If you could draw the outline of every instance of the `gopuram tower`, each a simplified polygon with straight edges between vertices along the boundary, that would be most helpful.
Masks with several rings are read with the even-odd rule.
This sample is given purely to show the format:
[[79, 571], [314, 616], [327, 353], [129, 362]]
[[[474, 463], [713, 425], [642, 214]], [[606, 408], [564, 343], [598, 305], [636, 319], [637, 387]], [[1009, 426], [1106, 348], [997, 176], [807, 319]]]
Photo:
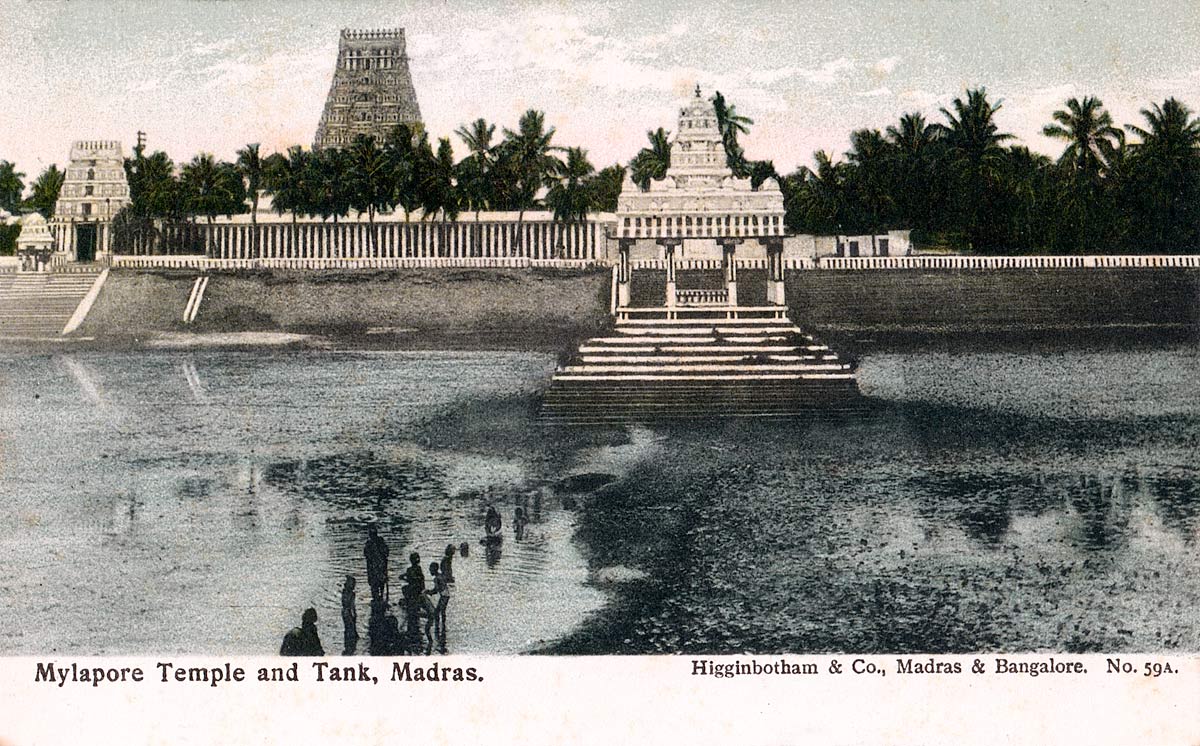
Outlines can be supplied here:
[[403, 28], [372, 30], [341, 30], [338, 55], [331, 86], [314, 141], [314, 148], [347, 146], [357, 134], [373, 135], [380, 143], [392, 129], [400, 124], [415, 125], [422, 121], [409, 68]]

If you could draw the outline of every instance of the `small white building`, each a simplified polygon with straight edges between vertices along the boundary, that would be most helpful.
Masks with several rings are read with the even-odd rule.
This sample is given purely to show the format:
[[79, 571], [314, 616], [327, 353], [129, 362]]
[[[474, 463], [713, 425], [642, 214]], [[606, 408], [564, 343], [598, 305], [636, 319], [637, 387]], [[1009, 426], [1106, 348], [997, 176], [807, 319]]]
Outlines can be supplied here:
[[19, 217], [16, 222], [22, 227], [17, 239], [16, 253], [23, 271], [45, 271], [50, 263], [50, 257], [54, 250], [54, 239], [47, 222], [41, 214], [35, 212]]
[[907, 256], [911, 254], [910, 230], [892, 230], [885, 234], [869, 235], [815, 235], [803, 234], [786, 237], [784, 241], [784, 258], [794, 258], [817, 259], [824, 257], [872, 257]]

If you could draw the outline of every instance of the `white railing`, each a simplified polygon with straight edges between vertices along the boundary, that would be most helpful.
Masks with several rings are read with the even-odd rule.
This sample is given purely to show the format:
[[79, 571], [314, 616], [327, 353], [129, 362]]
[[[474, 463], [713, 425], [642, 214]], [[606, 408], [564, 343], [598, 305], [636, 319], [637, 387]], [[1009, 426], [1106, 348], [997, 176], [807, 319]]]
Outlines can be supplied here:
[[[226, 269], [278, 269], [301, 270], [350, 269], [467, 268], [526, 268], [583, 269], [611, 266], [611, 262], [601, 259], [533, 259], [526, 257], [446, 257], [221, 259], [199, 255], [167, 255], [133, 256], [112, 256], [111, 266], [116, 268], [217, 270]], [[1052, 256], [952, 256], [858, 257], [786, 257], [783, 262], [786, 270], [828, 270], [847, 271], [890, 270], [995, 270], [1020, 269], [1147, 268], [1200, 268], [1200, 255]], [[675, 262], [676, 271], [721, 271], [722, 259], [680, 259]], [[666, 270], [665, 259], [630, 260], [630, 270]], [[735, 259], [737, 268], [744, 270], [767, 270], [767, 260], [762, 258]], [[97, 271], [98, 265], [55, 264], [54, 271]], [[7, 263], [0, 263], [0, 272], [12, 271]]]
[[606, 265], [591, 259], [532, 259], [521, 257], [495, 258], [345, 258], [310, 259], [296, 258], [252, 259], [220, 259], [197, 255], [178, 255], [174, 256], [117, 256], [112, 261], [113, 268], [142, 269], [183, 269], [204, 271], [215, 270], [244, 270], [267, 269], [302, 270], [414, 269], [429, 268], [461, 269], [466, 268], [497, 268], [520, 269], [540, 268], [563, 269], [588, 269]]
[[1200, 255], [1150, 255], [1100, 256], [1096, 255], [1078, 256], [1049, 255], [1033, 256], [923, 256], [919, 255], [890, 257], [823, 257], [818, 260], [818, 269], [839, 270], [901, 270], [905, 269], [926, 270], [944, 269], [965, 270], [1112, 268], [1200, 268]]
[[600, 214], [578, 223], [557, 223], [545, 213], [527, 213], [521, 221], [516, 213], [490, 213], [492, 219], [476, 221], [464, 215], [458, 221], [420, 221], [379, 220], [372, 224], [359, 220], [345, 220], [337, 223], [306, 220], [283, 222], [265, 213], [256, 225], [245, 215], [212, 223], [160, 225], [154, 233], [121, 247], [124, 254], [142, 256], [176, 253], [202, 253], [213, 258], [230, 260], [273, 259], [347, 259], [526, 258], [534, 260], [596, 260], [608, 254], [610, 222]]
[[676, 300], [678, 304], [691, 306], [702, 305], [725, 305], [728, 301], [728, 291], [721, 289], [683, 289], [676, 291]]
[[787, 306], [748, 306], [704, 305], [696, 306], [618, 307], [615, 313], [617, 320], [625, 321], [638, 319], [679, 318], [700, 320], [707, 319], [787, 319]]

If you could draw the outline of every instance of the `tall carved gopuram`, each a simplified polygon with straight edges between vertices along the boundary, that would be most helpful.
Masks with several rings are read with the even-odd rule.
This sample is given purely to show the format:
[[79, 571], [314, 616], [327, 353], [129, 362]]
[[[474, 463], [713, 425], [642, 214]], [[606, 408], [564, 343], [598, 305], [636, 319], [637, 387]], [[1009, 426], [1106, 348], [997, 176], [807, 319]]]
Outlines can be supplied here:
[[361, 30], [343, 29], [340, 36], [338, 55], [331, 86], [314, 141], [314, 148], [345, 147], [359, 134], [373, 135], [380, 142], [398, 124], [420, 124], [421, 116], [408, 64], [404, 29]]

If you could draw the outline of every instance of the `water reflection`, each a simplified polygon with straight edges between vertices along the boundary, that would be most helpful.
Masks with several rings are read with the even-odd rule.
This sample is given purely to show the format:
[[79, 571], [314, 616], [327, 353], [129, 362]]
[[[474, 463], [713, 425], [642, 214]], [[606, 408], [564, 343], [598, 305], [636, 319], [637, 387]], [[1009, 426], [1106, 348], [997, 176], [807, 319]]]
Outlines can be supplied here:
[[[1193, 548], [1200, 525], [1200, 479], [1193, 462], [1200, 428], [1192, 350], [1141, 352], [1144, 386], [1133, 392], [1121, 353], [1068, 353], [1052, 361], [1033, 355], [892, 356], [881, 369], [865, 357], [862, 370], [877, 405], [865, 413], [792, 422], [575, 431], [537, 428], [532, 390], [554, 361], [515, 356], [335, 356], [241, 353], [170, 355], [0, 359], [5, 380], [33, 382], [0, 389], [6, 466], [0, 473], [0, 539], [13, 572], [0, 591], [0, 605], [16, 614], [20, 636], [0, 631], [3, 652], [272, 652], [306, 607], [317, 610], [322, 640], [345, 639], [345, 577], [356, 577], [357, 653], [430, 647], [421, 614], [413, 626], [396, 593], [376, 614], [369, 599], [363, 543], [374, 525], [395, 556], [439, 560], [456, 546], [445, 646], [453, 652], [609, 652], [1097, 650], [1200, 649], [1194, 611], [1200, 604], [1200, 562]], [[485, 541], [488, 504], [503, 517], [500, 542]], [[206, 625], [179, 625], [199, 607], [215, 611]]]

